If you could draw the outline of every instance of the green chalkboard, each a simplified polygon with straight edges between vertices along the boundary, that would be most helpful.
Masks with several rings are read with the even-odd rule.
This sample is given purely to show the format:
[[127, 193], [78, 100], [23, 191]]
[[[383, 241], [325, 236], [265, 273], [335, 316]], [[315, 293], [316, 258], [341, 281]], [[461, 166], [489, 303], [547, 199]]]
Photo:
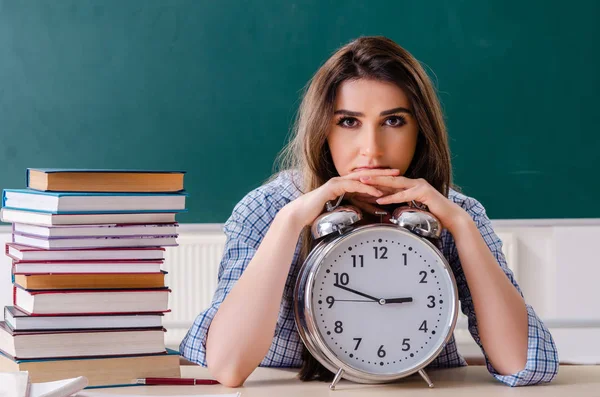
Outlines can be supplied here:
[[223, 223], [244, 194], [261, 184], [271, 174], [273, 160], [286, 141], [299, 101], [299, 92], [323, 61], [339, 46], [360, 35], [386, 35], [405, 47], [426, 65], [436, 81], [449, 125], [456, 183], [486, 206], [491, 218], [557, 218], [600, 217], [598, 171], [600, 164], [599, 80], [600, 60], [599, 1], [560, 1], [477, 0], [410, 2], [388, 1], [269, 1], [67, 0], [28, 1], [0, 0], [0, 188], [22, 188], [27, 167], [187, 169], [186, 186], [189, 193], [189, 212], [179, 218], [182, 222]]

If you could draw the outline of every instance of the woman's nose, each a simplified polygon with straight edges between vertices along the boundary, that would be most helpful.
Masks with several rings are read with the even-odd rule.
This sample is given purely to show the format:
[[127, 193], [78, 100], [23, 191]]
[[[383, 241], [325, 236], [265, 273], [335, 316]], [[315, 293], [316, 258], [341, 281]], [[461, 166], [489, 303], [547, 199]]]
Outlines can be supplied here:
[[381, 155], [383, 150], [382, 142], [376, 127], [365, 127], [362, 132], [361, 141], [361, 154], [365, 156], [373, 157], [377, 157]]

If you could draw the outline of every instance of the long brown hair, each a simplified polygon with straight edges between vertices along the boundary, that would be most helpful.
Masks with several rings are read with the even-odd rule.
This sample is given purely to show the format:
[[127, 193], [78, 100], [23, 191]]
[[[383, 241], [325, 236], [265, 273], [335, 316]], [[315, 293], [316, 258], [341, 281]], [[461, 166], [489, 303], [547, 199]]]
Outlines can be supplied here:
[[[411, 54], [390, 39], [383, 37], [360, 37], [337, 50], [320, 68], [307, 85], [296, 119], [291, 140], [278, 157], [279, 170], [297, 170], [302, 179], [296, 182], [300, 191], [304, 193], [315, 190], [337, 174], [326, 139], [332, 120], [337, 89], [343, 81], [363, 78], [396, 83], [405, 93], [411, 102], [419, 128], [416, 150], [412, 162], [404, 175], [410, 178], [423, 178], [447, 197], [452, 183], [452, 175], [447, 134], [440, 104], [432, 83], [422, 66]], [[298, 376], [303, 380], [332, 380], [333, 374], [319, 363], [304, 346], [303, 353], [303, 365]], [[303, 263], [314, 244], [308, 226], [301, 235], [301, 250], [298, 263]]]

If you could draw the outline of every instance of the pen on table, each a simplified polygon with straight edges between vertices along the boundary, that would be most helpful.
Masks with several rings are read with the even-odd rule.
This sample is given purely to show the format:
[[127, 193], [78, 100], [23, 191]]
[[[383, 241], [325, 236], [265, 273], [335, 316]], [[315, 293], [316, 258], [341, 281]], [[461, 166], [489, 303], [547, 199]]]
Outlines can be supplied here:
[[216, 380], [208, 379], [180, 378], [142, 378], [140, 379], [136, 379], [135, 383], [139, 384], [152, 385], [215, 385], [220, 383]]

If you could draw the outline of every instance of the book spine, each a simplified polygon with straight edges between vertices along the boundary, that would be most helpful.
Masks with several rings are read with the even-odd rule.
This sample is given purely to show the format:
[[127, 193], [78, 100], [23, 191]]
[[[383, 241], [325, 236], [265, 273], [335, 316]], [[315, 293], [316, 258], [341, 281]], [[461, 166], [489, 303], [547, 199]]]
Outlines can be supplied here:
[[106, 210], [84, 211], [75, 211], [53, 210], [40, 210], [28, 208], [4, 207], [5, 208], [21, 211], [33, 212], [36, 213], [56, 215], [84, 215], [107, 214], [125, 214], [148, 213], [183, 213], [188, 212], [188, 208], [180, 209], [169, 209], [163, 210], [159, 209], [143, 210]]
[[[59, 290], [30, 290], [20, 287], [24, 291], [31, 295], [38, 295], [51, 294], [56, 295], [73, 293], [80, 294], [84, 294], [89, 293], [98, 295], [107, 294], [124, 293], [122, 294], [131, 293], [141, 292], [154, 293], [169, 293], [173, 292], [166, 286], [165, 287], [147, 288], [137, 288], [99, 289], [81, 289]], [[16, 295], [16, 286], [14, 294]]]
[[29, 234], [28, 233], [16, 232], [13, 229], [13, 234], [16, 235], [45, 241], [52, 240], [91, 240], [95, 241], [102, 240], [122, 240], [129, 239], [144, 240], [148, 240], [170, 238], [177, 238], [179, 234], [153, 235], [138, 235], [140, 234], [132, 235], [108, 235], [86, 236], [87, 235], [79, 236], [45, 236]]

